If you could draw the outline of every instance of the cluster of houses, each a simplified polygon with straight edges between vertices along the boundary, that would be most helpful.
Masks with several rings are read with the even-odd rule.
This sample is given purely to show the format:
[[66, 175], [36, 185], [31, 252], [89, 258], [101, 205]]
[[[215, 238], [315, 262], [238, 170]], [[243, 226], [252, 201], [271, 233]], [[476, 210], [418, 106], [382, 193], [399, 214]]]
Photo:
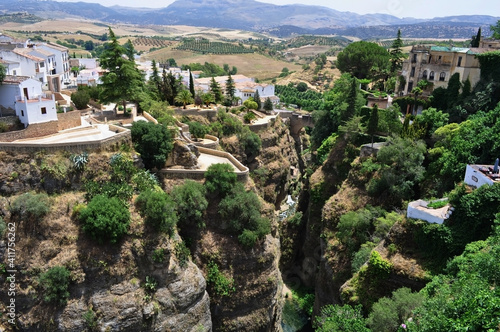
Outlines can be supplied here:
[[[100, 78], [105, 71], [100, 67], [98, 59], [84, 58], [70, 58], [68, 48], [54, 43], [22, 41], [0, 34], [0, 63], [6, 68], [6, 76], [0, 88], [0, 115], [16, 115], [25, 126], [30, 124], [57, 121], [57, 100], [62, 100], [59, 94], [63, 90], [80, 86], [94, 86], [100, 84]], [[274, 104], [279, 103], [279, 98], [275, 96], [274, 85], [256, 83], [254, 79], [241, 75], [234, 75], [233, 79], [235, 83], [235, 96], [242, 102], [255, 95], [257, 90], [263, 102], [269, 97]], [[183, 84], [189, 87], [190, 76], [193, 74], [195, 89], [208, 92], [211, 78], [200, 78], [200, 72], [194, 72], [186, 71], [176, 67], [166, 67], [166, 71], [181, 79]], [[141, 62], [137, 59], [136, 61], [138, 68], [144, 72], [146, 79], [152, 74], [153, 70], [151, 61]], [[221, 76], [215, 78], [223, 90], [228, 76]]]

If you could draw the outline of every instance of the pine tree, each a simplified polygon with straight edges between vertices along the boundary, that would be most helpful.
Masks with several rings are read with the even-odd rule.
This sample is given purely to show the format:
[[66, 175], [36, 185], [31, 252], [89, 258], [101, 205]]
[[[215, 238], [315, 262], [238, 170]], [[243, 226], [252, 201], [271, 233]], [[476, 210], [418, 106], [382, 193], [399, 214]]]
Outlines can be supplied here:
[[134, 47], [130, 39], [128, 39], [126, 43], [124, 45], [125, 51], [126, 49], [126, 54], [129, 60], [131, 61], [135, 61], [134, 57], [136, 52], [135, 51]]
[[141, 92], [144, 85], [144, 80], [142, 75], [136, 66], [135, 62], [123, 56], [127, 54], [127, 50], [119, 44], [114, 32], [109, 28], [110, 41], [105, 49], [100, 58], [100, 64], [102, 68], [107, 70], [102, 77], [102, 91], [100, 96], [100, 100], [103, 104], [115, 102], [121, 102], [126, 110], [126, 101], [137, 100], [138, 96]]
[[264, 103], [264, 107], [263, 105], [264, 110], [268, 111], [272, 111], [274, 107], [272, 102], [270, 98], [269, 97], [267, 98], [266, 99]]
[[192, 73], [190, 72], [189, 89], [191, 93], [193, 98], [195, 97], [195, 94], [194, 81]]
[[216, 103], [218, 103], [222, 102], [223, 98], [221, 88], [219, 84], [215, 81], [214, 77], [212, 77], [209, 89], [210, 89], [210, 91], [213, 95]]
[[391, 73], [395, 74], [398, 70], [402, 68], [402, 64], [405, 57], [405, 56], [402, 50], [403, 45], [403, 41], [401, 39], [401, 32], [399, 28], [398, 30], [397, 37], [393, 42], [391, 46], [392, 50], [390, 51]]
[[260, 95], [257, 88], [255, 91], [254, 97], [254, 101], [257, 103], [258, 107], [257, 110], [261, 110], [262, 108], [262, 103], [260, 97]]
[[226, 82], [225, 91], [227, 96], [232, 100], [234, 99], [236, 90], [234, 80], [233, 80], [231, 75], [229, 74]]

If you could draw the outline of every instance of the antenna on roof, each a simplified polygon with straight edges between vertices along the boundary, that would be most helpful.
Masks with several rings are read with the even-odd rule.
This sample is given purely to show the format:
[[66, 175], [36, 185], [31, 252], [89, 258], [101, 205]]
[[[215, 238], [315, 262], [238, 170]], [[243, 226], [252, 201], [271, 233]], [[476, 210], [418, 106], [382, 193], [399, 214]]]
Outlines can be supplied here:
[[493, 171], [496, 175], [498, 173], [499, 169], [499, 158], [497, 158], [494, 165]]

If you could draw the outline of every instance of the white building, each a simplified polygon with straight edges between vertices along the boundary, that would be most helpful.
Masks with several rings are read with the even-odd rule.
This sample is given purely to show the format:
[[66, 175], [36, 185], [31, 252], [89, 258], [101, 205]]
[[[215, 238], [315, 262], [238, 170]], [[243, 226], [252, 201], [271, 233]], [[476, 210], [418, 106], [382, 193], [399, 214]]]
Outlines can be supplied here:
[[63, 87], [65, 82], [69, 82], [70, 76], [69, 54], [69, 49], [60, 45], [48, 42], [50, 43], [42, 43], [36, 44], [36, 48], [48, 51], [54, 54], [55, 61], [53, 65], [53, 71], [51, 75], [56, 76], [59, 81], [60, 86]]
[[488, 165], [467, 165], [464, 179], [464, 183], [471, 186], [478, 188], [485, 184], [492, 185], [496, 182], [500, 182], [500, 175], [498, 172], [494, 173], [494, 166]]
[[[239, 97], [242, 103], [249, 98], [255, 96], [255, 92], [258, 91], [261, 101], [265, 101], [265, 99], [269, 97], [275, 103], [279, 102], [279, 98], [275, 96], [275, 89], [274, 85], [270, 84], [256, 83], [254, 79], [241, 75], [231, 76], [235, 84], [235, 97]], [[194, 80], [195, 88], [202, 89], [204, 93], [210, 91], [210, 86], [212, 79], [211, 77], [207, 78], [199, 78]], [[220, 86], [222, 91], [224, 92], [226, 83], [228, 76], [219, 76], [213, 78]]]
[[43, 83], [46, 83], [46, 68], [45, 59], [29, 54], [30, 50], [22, 48], [17, 48], [13, 50], [0, 50], [0, 59], [16, 63], [18, 64], [17, 67], [21, 70], [19, 72], [11, 73], [15, 75], [27, 76], [38, 80]]
[[57, 111], [54, 95], [49, 96], [45, 95], [42, 90], [42, 82], [25, 76], [15, 76], [7, 75], [0, 86], [0, 104], [4, 107], [14, 109], [21, 122], [26, 126], [30, 124], [47, 122], [52, 121], [57, 121]]

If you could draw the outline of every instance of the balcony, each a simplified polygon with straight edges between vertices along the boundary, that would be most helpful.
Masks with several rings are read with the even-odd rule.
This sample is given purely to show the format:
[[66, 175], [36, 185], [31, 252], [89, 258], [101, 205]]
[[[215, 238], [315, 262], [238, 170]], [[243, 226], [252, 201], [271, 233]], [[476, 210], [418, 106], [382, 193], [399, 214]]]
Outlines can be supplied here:
[[38, 95], [31, 96], [28, 98], [25, 97], [27, 96], [16, 96], [16, 102], [21, 102], [23, 103], [28, 102], [28, 103], [32, 102], [36, 102], [52, 100], [53, 99], [53, 95], [42, 94]]

